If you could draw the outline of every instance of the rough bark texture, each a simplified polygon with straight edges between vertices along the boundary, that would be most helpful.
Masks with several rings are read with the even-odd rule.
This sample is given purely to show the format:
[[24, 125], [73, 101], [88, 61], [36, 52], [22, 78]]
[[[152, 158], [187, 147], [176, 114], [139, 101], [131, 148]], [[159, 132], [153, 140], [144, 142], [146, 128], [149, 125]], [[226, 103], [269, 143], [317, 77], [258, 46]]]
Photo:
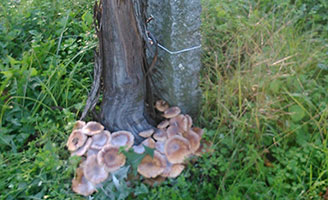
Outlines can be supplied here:
[[[201, 92], [199, 86], [199, 73], [201, 66], [201, 49], [194, 50], [179, 54], [171, 55], [160, 49], [158, 57], [158, 61], [152, 74], [154, 86], [154, 92], [161, 98], [169, 102], [170, 105], [176, 105], [180, 107], [184, 113], [187, 113], [196, 116], [199, 110], [201, 96]], [[148, 8], [147, 13], [154, 16], [154, 20], [149, 24], [148, 28], [162, 45], [173, 51], [175, 51], [191, 47], [200, 45], [200, 30], [201, 20], [200, 22], [201, 7], [200, 0], [148, 0]]]
[[145, 105], [144, 105], [146, 89], [146, 83], [143, 70], [144, 64], [144, 42], [135, 16], [135, 12], [133, 5], [137, 1], [125, 0], [102, 0], [102, 7], [101, 25], [100, 36], [100, 48], [103, 66], [103, 75], [104, 90], [101, 108], [101, 121], [107, 129], [112, 131], [121, 130], [126, 130], [130, 131], [134, 134], [137, 144], [143, 139], [137, 134], [141, 131], [148, 129], [152, 127], [147, 121], [145, 117]]

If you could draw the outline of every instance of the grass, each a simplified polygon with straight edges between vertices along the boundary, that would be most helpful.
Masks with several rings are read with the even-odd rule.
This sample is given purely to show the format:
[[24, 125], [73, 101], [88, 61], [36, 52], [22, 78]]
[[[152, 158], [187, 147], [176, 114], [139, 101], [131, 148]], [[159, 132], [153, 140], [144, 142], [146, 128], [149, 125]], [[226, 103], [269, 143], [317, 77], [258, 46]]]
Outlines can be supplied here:
[[[210, 155], [205, 155], [186, 169], [182, 176], [151, 188], [137, 181], [134, 188], [126, 188], [126, 198], [151, 199], [326, 199], [328, 188], [328, 151], [327, 147], [328, 113], [328, 67], [327, 18], [325, 1], [309, 1], [305, 0], [291, 1], [250, 1], [208, 0], [203, 2], [202, 28], [203, 42], [203, 68], [201, 82], [203, 92], [202, 111], [197, 123], [206, 129], [205, 138], [214, 142], [214, 152]], [[84, 199], [72, 192], [70, 188], [71, 180], [78, 160], [70, 157], [64, 145], [74, 122], [82, 109], [92, 81], [93, 60], [92, 51], [97, 45], [92, 28], [92, 2], [87, 1], [31, 0], [12, 1], [6, 0], [0, 3], [0, 80], [0, 145], [0, 199]], [[130, 191], [138, 195], [134, 197], [128, 196]], [[97, 199], [104, 198], [98, 194]]]

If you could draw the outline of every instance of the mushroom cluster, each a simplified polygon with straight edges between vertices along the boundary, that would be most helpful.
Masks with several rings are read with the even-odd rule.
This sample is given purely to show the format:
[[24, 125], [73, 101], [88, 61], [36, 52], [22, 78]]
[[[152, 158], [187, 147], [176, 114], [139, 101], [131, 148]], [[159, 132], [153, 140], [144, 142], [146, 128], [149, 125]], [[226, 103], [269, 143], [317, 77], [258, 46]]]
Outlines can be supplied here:
[[203, 134], [203, 130], [198, 127], [193, 127], [192, 118], [187, 114], [181, 114], [181, 109], [178, 107], [169, 107], [168, 103], [163, 100], [156, 101], [155, 107], [162, 115], [165, 119], [158, 124], [156, 129], [152, 129], [138, 133], [140, 136], [146, 138], [139, 146], [133, 146], [135, 153], [142, 153], [145, 151], [143, 145], [147, 146], [154, 149], [154, 158], [148, 155], [144, 157], [138, 167], [138, 173], [146, 178], [167, 177], [174, 178], [181, 174], [185, 167], [186, 159], [193, 155], [200, 156], [203, 151], [203, 147], [201, 144], [201, 138]]
[[129, 131], [119, 131], [111, 133], [103, 128], [105, 127], [99, 123], [91, 121], [87, 123], [81, 121], [77, 121], [74, 126], [72, 133], [69, 137], [66, 145], [72, 156], [82, 156], [83, 160], [78, 168], [77, 168], [75, 177], [72, 181], [72, 188], [74, 192], [86, 196], [90, 195], [96, 191], [96, 186], [106, 180], [111, 172], [115, 171], [125, 164], [126, 158], [123, 154], [119, 152], [119, 148], [123, 146], [127, 150], [132, 147], [134, 140], [134, 136]]
[[138, 173], [149, 180], [155, 180], [155, 178], [160, 178], [164, 179], [168, 177], [173, 178], [177, 177], [185, 169], [186, 159], [193, 155], [200, 156], [206, 146], [201, 144], [201, 138], [203, 134], [203, 130], [197, 127], [193, 127], [192, 118], [186, 114], [181, 114], [180, 107], [170, 107], [164, 100], [158, 100], [155, 106], [158, 111], [162, 113], [164, 120], [158, 124], [156, 128], [140, 132], [139, 135], [145, 139], [140, 145], [134, 145], [134, 138], [133, 134], [127, 131], [119, 131], [111, 133], [103, 128], [105, 127], [97, 122], [91, 121], [87, 123], [82, 121], [77, 121], [74, 126], [72, 132], [67, 141], [67, 147], [72, 155], [83, 157], [82, 161], [76, 171], [75, 177], [72, 181], [72, 188], [74, 192], [86, 196], [90, 195], [96, 191], [96, 186], [104, 181], [109, 177], [109, 173], [116, 171], [125, 164], [126, 158], [124, 154], [120, 153], [119, 148], [123, 146], [126, 151], [132, 148], [136, 154], [143, 154], [145, 151], [145, 146], [154, 149], [154, 156], [145, 155], [137, 168]]

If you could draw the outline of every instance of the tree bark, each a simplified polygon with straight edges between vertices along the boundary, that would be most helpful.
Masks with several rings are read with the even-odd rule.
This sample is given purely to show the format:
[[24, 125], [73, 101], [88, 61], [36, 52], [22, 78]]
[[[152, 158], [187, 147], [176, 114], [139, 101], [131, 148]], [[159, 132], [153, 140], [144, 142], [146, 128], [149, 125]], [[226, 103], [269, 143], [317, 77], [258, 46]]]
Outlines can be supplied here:
[[102, 72], [103, 86], [104, 84], [100, 116], [102, 124], [111, 131], [124, 130], [130, 131], [134, 134], [136, 143], [140, 143], [143, 139], [137, 134], [144, 130], [153, 128], [148, 122], [145, 115], [145, 107], [146, 83], [144, 75], [145, 59], [145, 46], [142, 34], [138, 25], [132, 0], [102, 0], [102, 10], [100, 28], [98, 35], [99, 39], [100, 54], [103, 71]]

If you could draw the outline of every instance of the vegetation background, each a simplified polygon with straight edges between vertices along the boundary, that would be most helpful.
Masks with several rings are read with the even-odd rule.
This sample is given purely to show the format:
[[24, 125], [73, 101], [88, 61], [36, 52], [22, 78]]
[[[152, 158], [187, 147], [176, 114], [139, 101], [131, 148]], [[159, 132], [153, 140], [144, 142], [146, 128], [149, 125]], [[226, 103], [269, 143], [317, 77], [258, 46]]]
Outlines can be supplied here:
[[[143, 199], [322, 199], [328, 199], [328, 106], [328, 1], [321, 0], [203, 0], [202, 30], [203, 40], [203, 68], [201, 82], [203, 97], [201, 114], [196, 124], [205, 128], [205, 138], [214, 142], [212, 155], [206, 154], [195, 163], [187, 167], [183, 174], [176, 179], [168, 180], [159, 186], [149, 187], [136, 180], [135, 187], [116, 192], [116, 198]], [[1, 0], [0, 5], [0, 170], [0, 199], [84, 199], [71, 191], [71, 183], [78, 160], [70, 157], [65, 145], [73, 124], [83, 108], [93, 77], [93, 51], [97, 44], [92, 24], [92, 0]], [[98, 194], [97, 199], [105, 198]]]

